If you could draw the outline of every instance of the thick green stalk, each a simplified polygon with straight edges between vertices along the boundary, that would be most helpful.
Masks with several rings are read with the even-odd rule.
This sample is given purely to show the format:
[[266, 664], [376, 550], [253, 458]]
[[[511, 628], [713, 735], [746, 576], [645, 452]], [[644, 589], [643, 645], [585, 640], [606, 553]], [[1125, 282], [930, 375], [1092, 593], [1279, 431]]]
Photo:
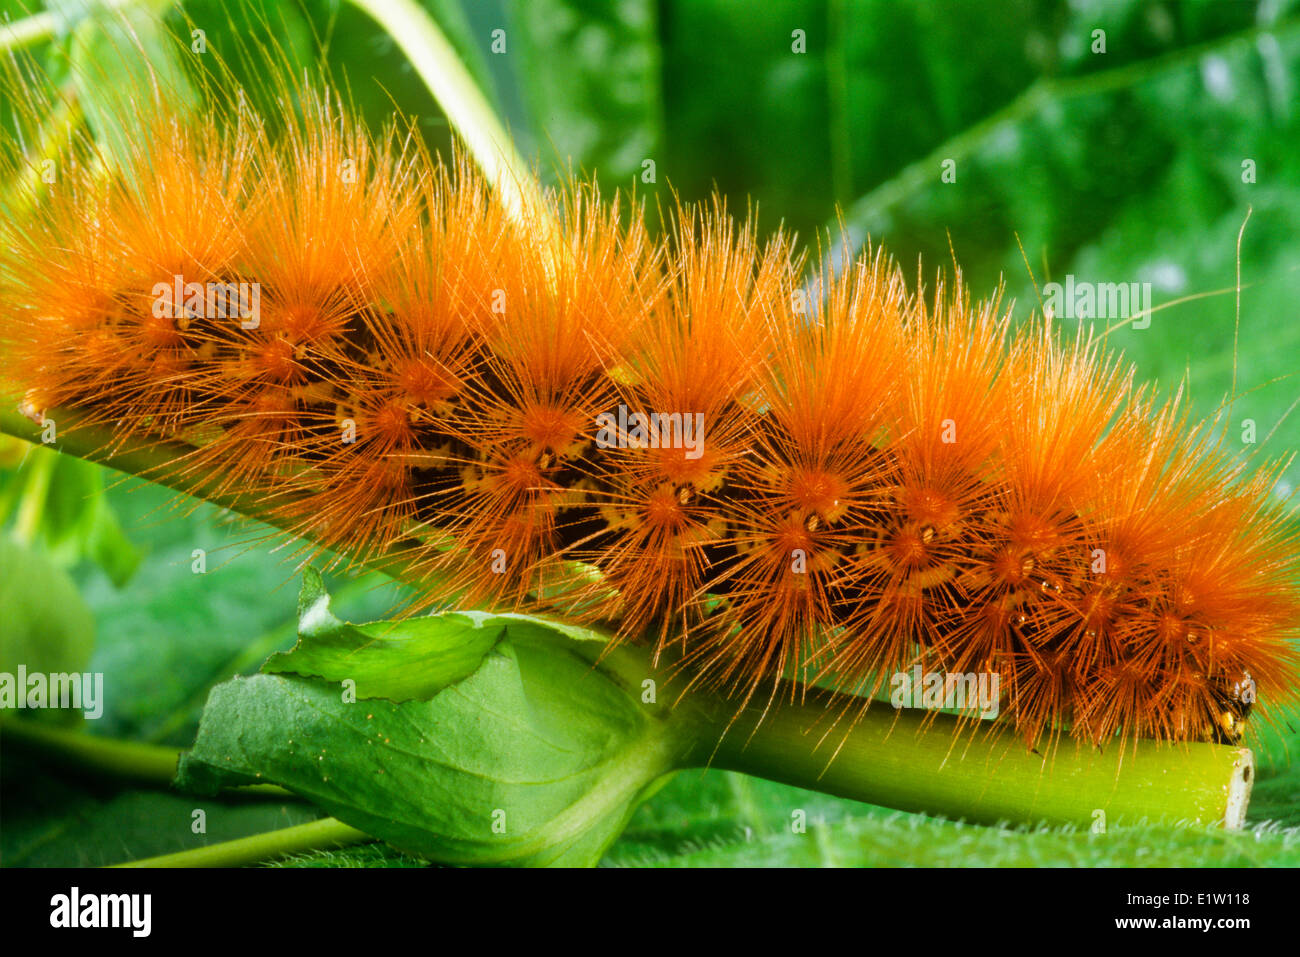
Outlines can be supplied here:
[[462, 139], [507, 208], [517, 216], [525, 210], [540, 211], [543, 207], [536, 182], [496, 115], [451, 44], [432, 16], [416, 0], [351, 0], [352, 4], [375, 20], [396, 42], [446, 115], [451, 126]]
[[880, 701], [864, 711], [861, 699], [811, 691], [803, 701], [790, 703], [792, 689], [787, 686], [764, 717], [761, 707], [750, 705], [738, 718], [729, 702], [717, 702], [707, 720], [714, 734], [702, 733], [694, 761], [882, 806], [987, 824], [1071, 825], [1086, 829], [1143, 822], [1220, 824], [1233, 831], [1242, 827], [1254, 775], [1253, 755], [1249, 748], [1203, 743], [1135, 742], [1123, 748], [1116, 743], [1104, 751], [1066, 739], [1032, 749], [1006, 727], [959, 725], [956, 716], [913, 710], [897, 711]]
[[0, 735], [7, 744], [15, 744], [76, 768], [156, 786], [169, 787], [175, 773], [180, 754], [179, 749], [135, 742], [115, 740], [48, 725], [34, 720], [6, 719], [0, 722]]
[[184, 851], [135, 861], [115, 866], [125, 868], [164, 868], [237, 867], [313, 850], [335, 848], [372, 840], [370, 836], [335, 819], [327, 817], [313, 822]]
[[[1254, 758], [1249, 748], [1214, 744], [1138, 741], [1101, 750], [1066, 739], [1030, 747], [1003, 723], [965, 721], [949, 714], [891, 707], [888, 701], [867, 702], [861, 697], [782, 682], [771, 696], [757, 696], [742, 709], [736, 701], [699, 688], [683, 698], [670, 719], [687, 725], [682, 734], [695, 745], [678, 759], [679, 770], [707, 767], [730, 770], [877, 805], [980, 823], [1071, 825], [1085, 828], [1140, 822], [1221, 824], [1234, 831], [1242, 826], [1254, 776]], [[599, 659], [600, 667], [620, 675], [628, 688], [637, 688], [647, 674], [665, 674], [665, 667], [653, 668], [647, 649], [623, 644]]]
[[[296, 497], [290, 494], [262, 495], [254, 502], [228, 488], [218, 473], [177, 467], [196, 451], [194, 447], [180, 442], [161, 440], [122, 442], [108, 426], [82, 424], [77, 413], [64, 410], [50, 410], [45, 418], [56, 422], [56, 440], [48, 446], [69, 455], [108, 466], [126, 474], [136, 476], [262, 521], [273, 523], [272, 510], [292, 503]], [[0, 432], [42, 445], [42, 426], [21, 413], [15, 401], [0, 394]], [[369, 567], [402, 581], [419, 585], [420, 577], [403, 556], [399, 542], [391, 554], [368, 562]], [[295, 529], [285, 528], [291, 535]]]
[[[167, 788], [171, 786], [181, 753], [180, 749], [147, 743], [119, 740], [48, 725], [38, 721], [23, 719], [1, 719], [0, 724], [0, 738], [7, 744], [38, 753], [45, 758], [78, 771], [89, 772], [153, 787]], [[230, 789], [231, 793], [254, 796], [293, 796], [291, 792], [271, 784], [257, 784]]]

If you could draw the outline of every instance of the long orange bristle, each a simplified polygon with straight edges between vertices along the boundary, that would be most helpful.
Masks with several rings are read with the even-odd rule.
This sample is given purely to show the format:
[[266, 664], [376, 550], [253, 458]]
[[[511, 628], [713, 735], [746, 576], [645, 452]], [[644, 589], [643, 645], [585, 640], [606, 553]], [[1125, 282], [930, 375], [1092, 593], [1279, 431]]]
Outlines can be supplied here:
[[[1017, 329], [998, 297], [976, 303], [958, 276], [926, 294], [878, 250], [805, 281], [804, 258], [782, 234], [763, 247], [752, 222], [736, 223], [719, 204], [671, 210], [667, 238], [652, 239], [636, 203], [604, 202], [592, 185], [567, 184], [549, 210], [507, 211], [462, 157], [448, 168], [391, 131], [374, 137], [350, 120], [332, 94], [300, 90], [301, 114], [275, 137], [248, 111], [200, 120], [142, 106], [160, 145], [139, 144], [116, 173], [75, 143], [64, 176], [5, 230], [3, 339], [10, 374], [37, 412], [68, 407], [127, 443], [179, 438], [194, 448], [167, 468], [215, 477], [217, 491], [355, 563], [400, 552], [427, 580], [423, 601], [539, 609], [610, 627], [617, 640], [650, 642], [698, 682], [733, 692], [741, 702], [791, 676], [871, 697], [909, 670], [998, 674], [1007, 722], [1029, 740], [1068, 734], [1099, 745], [1116, 737], [1235, 740], [1256, 696], [1277, 713], [1295, 703], [1298, 543], [1269, 497], [1270, 471], [1249, 475], [1217, 436], [1132, 384], [1132, 371], [1085, 331], [1064, 338], [1048, 319]], [[259, 316], [210, 314], [211, 299], [160, 310], [158, 290], [177, 280], [258, 290]], [[652, 416], [669, 430], [667, 448], [638, 425]]]
[[[621, 629], [626, 635], [654, 637], [660, 651], [675, 640], [683, 642], [702, 617], [701, 593], [707, 581], [711, 552], [726, 541], [729, 533], [726, 504], [717, 495], [743, 464], [756, 416], [752, 406], [767, 348], [764, 303], [781, 295], [789, 250], [779, 241], [759, 256], [751, 227], [738, 228], [717, 206], [711, 210], [680, 209], [668, 264], [670, 284], [643, 326], [639, 340], [616, 369], [617, 393], [606, 412], [614, 441], [595, 455], [599, 492], [593, 494], [606, 530], [581, 555], [602, 570], [602, 584], [618, 594]], [[658, 412], [679, 416], [682, 428], [707, 421], [708, 436], [698, 449], [668, 447], [637, 430], [638, 418]]]

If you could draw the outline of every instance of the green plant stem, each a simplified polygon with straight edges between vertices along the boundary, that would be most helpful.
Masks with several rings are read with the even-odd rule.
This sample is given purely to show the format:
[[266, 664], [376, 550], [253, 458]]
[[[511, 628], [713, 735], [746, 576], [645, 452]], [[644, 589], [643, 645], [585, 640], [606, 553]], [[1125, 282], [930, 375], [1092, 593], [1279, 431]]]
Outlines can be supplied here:
[[444, 33], [430, 14], [414, 0], [351, 0], [352, 4], [376, 21], [397, 43], [445, 113], [451, 126], [460, 136], [506, 206], [516, 215], [527, 209], [539, 211], [543, 208], [537, 184], [494, 112]]
[[[230, 492], [219, 473], [175, 466], [195, 453], [195, 447], [177, 441], [159, 440], [142, 440], [136, 444], [124, 443], [107, 426], [84, 424], [77, 413], [66, 410], [48, 410], [45, 417], [56, 422], [56, 441], [49, 446], [65, 454], [98, 463], [132, 476], [136, 476], [280, 528], [288, 534], [297, 534], [291, 526], [274, 521], [273, 510], [293, 504], [302, 497], [289, 494], [261, 495], [254, 503], [238, 492]], [[40, 445], [42, 441], [42, 426], [21, 413], [16, 401], [0, 394], [0, 432]], [[389, 554], [367, 561], [368, 567], [401, 581], [419, 585], [424, 577], [403, 553], [413, 542], [399, 542]]]
[[0, 20], [0, 55], [6, 55], [38, 44], [51, 38], [56, 31], [56, 20], [54, 14], [47, 10], [15, 21]]
[[122, 868], [238, 867], [307, 851], [340, 847], [373, 840], [370, 836], [335, 819], [327, 817], [313, 822], [171, 854], [115, 865]]
[[[693, 691], [679, 709], [685, 733], [698, 744], [683, 757], [680, 766], [724, 768], [884, 806], [982, 822], [1047, 823], [1092, 826], [1095, 811], [1104, 811], [1110, 823], [1141, 820], [1221, 822], [1233, 828], [1242, 825], [1254, 763], [1249, 749], [1206, 744], [1171, 745], [1148, 742], [1100, 753], [1065, 742], [1054, 749], [1044, 744], [1037, 754], [1012, 735], [960, 734], [951, 715], [935, 715], [927, 733], [919, 734], [921, 712], [897, 712], [879, 703], [863, 712], [861, 698], [783, 687], [765, 716], [757, 705], [736, 716], [736, 703]], [[164, 468], [190, 447], [159, 443], [103, 454], [112, 436], [103, 428], [61, 429], [62, 450], [136, 474], [155, 475], [172, 488], [201, 495], [217, 478]], [[618, 672], [631, 694], [647, 675], [658, 673], [646, 649], [624, 644], [600, 660], [600, 666]], [[6, 405], [0, 406], [0, 430], [30, 440], [39, 439], [40, 427]], [[380, 558], [372, 566], [410, 584], [421, 586], [421, 572], [407, 561]], [[267, 520], [268, 500], [230, 502], [253, 518]], [[836, 727], [828, 726], [836, 715], [849, 716]], [[58, 421], [70, 420], [66, 413], [50, 413]]]
[[[1099, 820], [1108, 826], [1143, 822], [1220, 824], [1233, 831], [1242, 827], [1254, 776], [1254, 758], [1249, 748], [1214, 744], [1140, 741], [1121, 747], [1118, 741], [1104, 751], [1066, 739], [1032, 748], [1005, 725], [993, 722], [961, 723], [954, 715], [918, 710], [894, 710], [886, 700], [864, 708], [864, 698], [782, 682], [773, 695], [739, 709], [737, 702], [702, 689], [693, 690], [679, 703], [670, 720], [686, 725], [680, 735], [694, 745], [677, 757], [678, 770], [707, 767], [729, 770], [886, 807], [985, 824], [1040, 824], [1092, 828]], [[617, 675], [632, 694], [649, 675], [661, 684], [672, 666], [654, 666], [647, 648], [623, 644], [599, 658], [600, 667]]]
[[180, 753], [178, 749], [142, 743], [109, 739], [72, 730], [50, 726], [33, 720], [11, 719], [0, 720], [0, 734], [7, 743], [15, 744], [53, 758], [62, 764], [155, 786], [169, 786], [175, 774]]
[[[0, 737], [4, 742], [38, 754], [66, 767], [79, 771], [100, 774], [147, 786], [164, 788], [171, 787], [181, 753], [180, 749], [139, 742], [112, 739], [65, 728], [50, 726], [31, 720], [0, 718]], [[230, 789], [232, 793], [251, 796], [297, 796], [279, 786], [267, 784], [257, 784]]]
[[988, 824], [1071, 825], [1087, 829], [1097, 824], [1178, 823], [1222, 824], [1232, 831], [1242, 826], [1254, 775], [1253, 755], [1248, 748], [1213, 744], [1140, 741], [1122, 748], [1117, 741], [1104, 751], [1066, 739], [1032, 748], [1007, 728], [988, 722], [960, 725], [956, 716], [915, 710], [897, 711], [881, 701], [863, 711], [861, 698], [810, 690], [802, 701], [791, 703], [790, 696], [802, 692], [787, 685], [764, 716], [762, 705], [750, 705], [738, 717], [731, 702], [715, 702], [691, 763], [733, 770], [886, 807]]

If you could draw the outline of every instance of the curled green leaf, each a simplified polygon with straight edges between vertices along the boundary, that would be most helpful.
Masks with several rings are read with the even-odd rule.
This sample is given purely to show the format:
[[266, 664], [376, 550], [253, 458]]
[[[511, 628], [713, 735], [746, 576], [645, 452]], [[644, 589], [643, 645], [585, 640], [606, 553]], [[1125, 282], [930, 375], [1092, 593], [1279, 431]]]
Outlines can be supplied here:
[[319, 572], [308, 567], [299, 599], [299, 642], [290, 652], [274, 654], [261, 670], [273, 674], [292, 674], [335, 682], [352, 682], [348, 687], [360, 699], [386, 698], [393, 701], [426, 700], [475, 671], [504, 634], [504, 625], [486, 614], [456, 613], [355, 625], [336, 618], [330, 609], [330, 599]]
[[[195, 748], [182, 759], [177, 785], [205, 793], [226, 785], [256, 782], [280, 784], [308, 798], [341, 820], [399, 848], [439, 862], [463, 864], [595, 865], [639, 804], [678, 763], [693, 737], [667, 709], [630, 692], [636, 677], [618, 669], [616, 653], [598, 661], [603, 642], [596, 632], [546, 623], [526, 616], [451, 613], [401, 621], [352, 626], [334, 617], [318, 574], [308, 573], [300, 602], [300, 645], [268, 663], [266, 671], [285, 672], [234, 680], [215, 688], [205, 710]], [[350, 667], [358, 695], [336, 683]]]

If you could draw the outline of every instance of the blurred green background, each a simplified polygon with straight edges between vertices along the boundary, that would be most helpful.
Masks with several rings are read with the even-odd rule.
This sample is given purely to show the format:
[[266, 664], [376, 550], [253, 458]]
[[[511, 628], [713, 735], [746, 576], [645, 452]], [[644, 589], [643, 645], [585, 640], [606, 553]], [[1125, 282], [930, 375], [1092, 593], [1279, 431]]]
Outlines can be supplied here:
[[[607, 191], [632, 187], [652, 205], [722, 192], [735, 212], [755, 207], [764, 233], [783, 227], [814, 243], [842, 217], [855, 242], [870, 236], [928, 281], [955, 256], [977, 296], [1005, 284], [1022, 322], [1038, 304], [1029, 268], [1039, 284], [1071, 274], [1080, 282], [1151, 282], [1157, 308], [1149, 329], [1120, 329], [1109, 337], [1165, 394], [1185, 382], [1197, 415], [1213, 416], [1232, 390], [1237, 233], [1253, 208], [1240, 248], [1241, 322], [1230, 439], [1252, 418], [1261, 443], [1241, 450], [1271, 460], [1299, 450], [1300, 350], [1300, 0], [1037, 0], [764, 0], [424, 0], [526, 156], [553, 183], [569, 169], [596, 176]], [[48, 662], [80, 660], [106, 675], [109, 702], [93, 733], [187, 745], [209, 685], [293, 643], [294, 569], [260, 544], [260, 532], [206, 506], [179, 509], [171, 494], [99, 469], [1, 442], [0, 512], [26, 557], [5, 561], [47, 581], [64, 574], [82, 597], [41, 609], [24, 633], [14, 599], [6, 598], [5, 661], [33, 634]], [[1260, 832], [1013, 833], [928, 821], [722, 773], [682, 774], [642, 810], [606, 860], [623, 864], [1300, 864], [1300, 775], [1287, 769], [1286, 744], [1300, 741], [1286, 729], [1269, 743], [1250, 819]], [[314, 815], [301, 805], [240, 800], [210, 811], [207, 837], [189, 833], [190, 799], [75, 779], [14, 754], [5, 754], [0, 859], [5, 864], [103, 864], [294, 823]], [[192, 0], [176, 7], [156, 0], [125, 9], [162, 59], [178, 53], [153, 35], [159, 12], [172, 30], [198, 26], [235, 71], [257, 71], [238, 52], [249, 37], [272, 37], [298, 65], [324, 64], [376, 126], [394, 107], [415, 118], [435, 149], [450, 145], [448, 122], [389, 35], [349, 3]], [[398, 597], [387, 585], [335, 578], [338, 611], [354, 621], [381, 616]], [[314, 856], [310, 863], [398, 863], [405, 859], [379, 847]], [[70, 44], [64, 36], [32, 50], [56, 72]], [[82, 22], [84, 2], [65, 0], [47, 6], [68, 28]], [[1290, 509], [1300, 471], [1289, 465], [1275, 491]], [[16, 21], [33, 11], [30, 4], [0, 0], [0, 11]], [[209, 552], [206, 575], [191, 572], [193, 548]], [[791, 833], [793, 811], [807, 812], [808, 834]], [[94, 86], [81, 91], [94, 126]], [[495, 31], [504, 30], [505, 52], [492, 52]]]

